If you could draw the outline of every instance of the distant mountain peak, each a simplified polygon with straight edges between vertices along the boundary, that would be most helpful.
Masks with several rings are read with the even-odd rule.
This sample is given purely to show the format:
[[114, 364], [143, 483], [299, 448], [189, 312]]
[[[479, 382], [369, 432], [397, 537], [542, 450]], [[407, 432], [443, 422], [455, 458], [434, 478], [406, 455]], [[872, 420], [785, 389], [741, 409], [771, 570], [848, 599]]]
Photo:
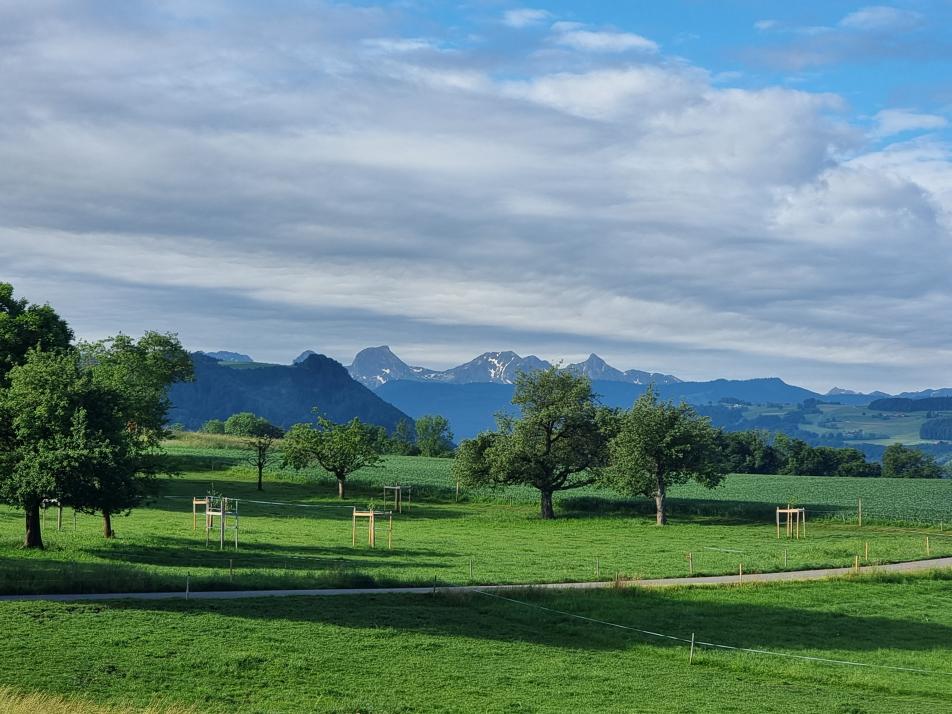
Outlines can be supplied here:
[[405, 379], [416, 380], [425, 379], [436, 372], [423, 368], [410, 366], [394, 354], [387, 344], [375, 347], [368, 347], [358, 352], [351, 365], [347, 367], [350, 376], [368, 388], [375, 389], [389, 381]]
[[854, 390], [841, 388], [837, 387], [833, 387], [833, 388], [826, 392], [825, 396], [833, 396], [848, 395], [853, 396], [861, 394]]
[[240, 353], [228, 351], [221, 351], [209, 352], [199, 351], [199, 353], [216, 360], [224, 362], [250, 363], [254, 361], [250, 356]]
[[295, 364], [300, 364], [307, 360], [308, 358], [317, 354], [317, 353], [309, 349], [304, 351], [295, 358], [292, 363]]

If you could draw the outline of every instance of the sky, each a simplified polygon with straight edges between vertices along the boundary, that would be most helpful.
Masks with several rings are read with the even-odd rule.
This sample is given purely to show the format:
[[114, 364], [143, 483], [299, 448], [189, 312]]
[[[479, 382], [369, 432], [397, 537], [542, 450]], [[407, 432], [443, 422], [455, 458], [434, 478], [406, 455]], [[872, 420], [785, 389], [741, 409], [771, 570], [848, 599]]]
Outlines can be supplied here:
[[50, 302], [84, 339], [155, 330], [176, 332], [189, 349], [244, 351], [259, 360], [286, 363], [307, 348], [348, 363], [361, 347], [386, 344], [410, 364], [443, 369], [493, 349], [574, 362], [594, 351], [617, 367], [672, 373], [684, 379], [774, 377], [822, 391], [834, 386], [891, 392], [952, 385], [952, 2], [908, 0], [888, 4], [689, 0], [658, 2], [321, 2], [0, 0], [0, 277], [33, 302]]

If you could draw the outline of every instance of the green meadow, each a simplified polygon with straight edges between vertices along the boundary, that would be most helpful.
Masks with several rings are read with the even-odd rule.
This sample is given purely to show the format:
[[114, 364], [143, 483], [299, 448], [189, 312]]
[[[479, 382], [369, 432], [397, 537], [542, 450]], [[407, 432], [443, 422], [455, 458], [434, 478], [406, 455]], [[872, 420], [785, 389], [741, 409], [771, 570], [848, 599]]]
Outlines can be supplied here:
[[[550, 523], [539, 519], [533, 493], [524, 489], [456, 494], [448, 460], [390, 456], [381, 467], [358, 472], [349, 482], [348, 498], [337, 499], [333, 479], [322, 473], [275, 472], [267, 476], [263, 493], [256, 490], [252, 471], [242, 464], [239, 450], [191, 445], [171, 449], [183, 474], [161, 481], [160, 493], [145, 506], [113, 521], [117, 538], [104, 540], [99, 518], [65, 511], [61, 530], [57, 530], [55, 510], [47, 511], [44, 551], [20, 549], [22, 514], [10, 508], [0, 509], [0, 593], [165, 591], [359, 586], [554, 582], [726, 574], [739, 571], [760, 572], [852, 565], [857, 554], [865, 565], [952, 555], [951, 513], [952, 481], [926, 481], [755, 476], [732, 476], [716, 491], [687, 486], [674, 491], [671, 526], [655, 527], [649, 500], [625, 501], [594, 491], [566, 496], [557, 503], [558, 518]], [[225, 548], [220, 550], [215, 532], [207, 546], [202, 521], [193, 529], [191, 497], [204, 495], [211, 489], [239, 500], [239, 546], [236, 551], [229, 531]], [[352, 529], [352, 508], [393, 509], [383, 498], [382, 485], [399, 483], [412, 488], [407, 510], [394, 514], [391, 533], [387, 518], [377, 518], [377, 548], [369, 548], [366, 520], [358, 523], [355, 546]], [[776, 538], [773, 508], [788, 503], [805, 506], [809, 515], [806, 539]], [[856, 503], [862, 497], [867, 516], [862, 529], [856, 523]], [[934, 510], [935, 521], [918, 521], [925, 507]]]
[[[4, 638], [0, 648], [0, 684], [71, 698], [68, 711], [84, 711], [84, 701], [103, 706], [144, 707], [157, 702], [204, 712], [556, 712], [573, 711], [686, 712], [949, 712], [952, 699], [952, 579], [936, 576], [868, 578], [761, 586], [511, 594], [513, 602], [478, 594], [290, 598], [226, 601], [120, 601], [97, 603], [4, 603], [0, 610]], [[696, 641], [772, 652], [764, 654], [698, 645], [689, 663], [691, 634]], [[852, 662], [847, 664], [793, 658], [786, 655]], [[635, 630], [645, 630], [682, 639], [655, 638]]]

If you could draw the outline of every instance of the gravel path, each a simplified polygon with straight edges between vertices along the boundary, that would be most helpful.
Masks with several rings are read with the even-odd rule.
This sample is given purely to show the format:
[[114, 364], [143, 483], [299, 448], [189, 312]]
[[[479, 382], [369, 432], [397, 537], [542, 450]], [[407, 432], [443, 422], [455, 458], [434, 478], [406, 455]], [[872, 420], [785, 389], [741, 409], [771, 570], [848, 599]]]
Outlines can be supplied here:
[[[108, 600], [229, 599], [296, 596], [338, 596], [384, 594], [462, 593], [476, 591], [497, 591], [533, 589], [595, 589], [613, 587], [614, 581], [558, 583], [527, 585], [494, 585], [472, 586], [355, 588], [221, 591], [129, 593], [12, 595], [0, 596], [0, 601], [101, 601]], [[842, 576], [853, 573], [854, 569], [850, 567], [753, 574], [620, 581], [622, 585], [628, 587], [663, 587], [685, 585], [721, 585], [756, 582], [779, 582], [813, 580]], [[952, 568], [952, 557], [872, 566], [863, 566], [858, 570], [862, 573], [911, 572]]]

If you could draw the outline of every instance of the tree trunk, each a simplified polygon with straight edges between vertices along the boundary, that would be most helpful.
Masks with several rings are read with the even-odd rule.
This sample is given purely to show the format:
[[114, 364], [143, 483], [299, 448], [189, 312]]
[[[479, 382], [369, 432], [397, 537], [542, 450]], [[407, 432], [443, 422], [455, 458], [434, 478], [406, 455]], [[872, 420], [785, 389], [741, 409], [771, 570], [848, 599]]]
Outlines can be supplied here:
[[345, 476], [337, 476], [338, 490], [338, 494], [340, 499], [345, 499]]
[[103, 534], [105, 538], [112, 538], [114, 535], [111, 525], [111, 512], [104, 510], [103, 513]]
[[541, 493], [541, 518], [544, 520], [549, 520], [555, 518], [552, 499], [552, 491], [542, 490]]
[[656, 506], [656, 525], [661, 526], [665, 525], [667, 522], [666, 507], [666, 489], [664, 481], [661, 477], [659, 477], [655, 496]]
[[258, 491], [263, 491], [263, 487], [262, 483], [263, 477], [263, 466], [259, 463], [257, 467], [258, 471], [258, 475], [257, 488]]
[[24, 546], [27, 548], [36, 548], [43, 549], [43, 544], [41, 534], [41, 526], [40, 507], [38, 502], [25, 505], [25, 533]]

